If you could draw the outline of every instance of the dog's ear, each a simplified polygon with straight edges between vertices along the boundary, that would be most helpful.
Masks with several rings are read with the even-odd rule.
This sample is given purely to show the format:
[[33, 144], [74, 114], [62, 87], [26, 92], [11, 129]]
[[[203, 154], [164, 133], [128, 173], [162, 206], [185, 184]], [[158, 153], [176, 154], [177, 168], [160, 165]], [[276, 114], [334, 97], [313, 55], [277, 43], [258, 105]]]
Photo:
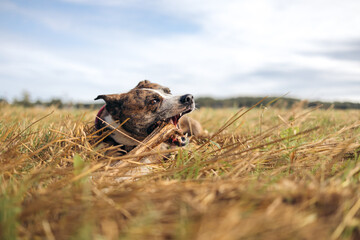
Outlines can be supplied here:
[[116, 106], [122, 105], [123, 99], [123, 94], [110, 94], [108, 95], [99, 95], [93, 100], [97, 100], [102, 99], [106, 102], [106, 105], [111, 106], [118, 105]]
[[106, 95], [99, 95], [93, 100], [97, 100], [102, 99], [106, 101], [105, 99], [107, 98]]
[[99, 95], [93, 100], [103, 99], [106, 103], [106, 110], [113, 116], [118, 115], [121, 111], [123, 105], [124, 99], [124, 94], [111, 94], [107, 95]]
[[144, 81], [140, 81], [136, 87], [133, 89], [140, 89], [144, 88], [155, 89], [161, 89], [166, 93], [171, 94], [171, 93], [170, 89], [161, 85], [154, 83], [153, 83], [148, 80], [142, 80]]
[[135, 90], [137, 88], [147, 88], [150, 84], [151, 86], [151, 82], [148, 80], [142, 80], [144, 81], [140, 81], [136, 87], [135, 86]]
[[93, 100], [97, 100], [102, 99], [107, 103], [110, 102], [119, 101], [121, 99], [122, 95], [123, 94], [109, 94], [107, 95], [99, 95]]

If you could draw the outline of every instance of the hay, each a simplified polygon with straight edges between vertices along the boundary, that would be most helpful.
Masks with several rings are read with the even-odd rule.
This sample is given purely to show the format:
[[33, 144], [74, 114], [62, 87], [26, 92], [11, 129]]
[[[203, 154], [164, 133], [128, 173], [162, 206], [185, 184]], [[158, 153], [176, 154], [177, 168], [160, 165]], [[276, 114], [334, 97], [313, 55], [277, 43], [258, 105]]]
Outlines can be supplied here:
[[[127, 156], [110, 156], [105, 153], [110, 149], [99, 148], [96, 144], [97, 135], [91, 134], [92, 120], [95, 112], [47, 109], [26, 109], [9, 106], [2, 107], [0, 119], [0, 239], [360, 239], [359, 219], [360, 145], [360, 111], [302, 109], [300, 105], [289, 110], [267, 108], [253, 109], [247, 112], [230, 109], [215, 110], [203, 109], [193, 113], [193, 117], [201, 122], [210, 133], [209, 137], [193, 138], [187, 147], [165, 150], [149, 150], [166, 138], [156, 137]], [[148, 174], [136, 177], [136, 181], [114, 181], [135, 166], [142, 164], [141, 159], [152, 156], [166, 156], [165, 160], [148, 164], [152, 169]], [[114, 166], [120, 160], [127, 163]]]

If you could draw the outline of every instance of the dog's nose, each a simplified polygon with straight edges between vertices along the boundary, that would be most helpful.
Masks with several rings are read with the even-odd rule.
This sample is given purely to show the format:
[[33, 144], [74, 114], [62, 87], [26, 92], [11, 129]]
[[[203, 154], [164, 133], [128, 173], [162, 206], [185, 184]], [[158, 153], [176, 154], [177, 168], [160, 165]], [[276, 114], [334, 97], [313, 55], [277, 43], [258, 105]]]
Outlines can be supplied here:
[[192, 104], [194, 100], [193, 95], [189, 94], [187, 94], [182, 96], [181, 95], [180, 101], [181, 103], [186, 104]]

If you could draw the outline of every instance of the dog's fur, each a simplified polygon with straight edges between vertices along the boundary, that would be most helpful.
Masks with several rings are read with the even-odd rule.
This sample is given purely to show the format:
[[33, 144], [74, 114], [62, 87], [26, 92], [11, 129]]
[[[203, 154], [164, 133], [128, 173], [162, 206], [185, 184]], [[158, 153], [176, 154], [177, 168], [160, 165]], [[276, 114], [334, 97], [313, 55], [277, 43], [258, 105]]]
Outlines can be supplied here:
[[135, 147], [143, 140], [163, 121], [172, 123], [183, 129], [187, 133], [191, 135], [198, 135], [202, 134], [202, 129], [200, 124], [195, 120], [188, 117], [181, 117], [194, 110], [195, 104], [193, 96], [189, 94], [178, 96], [171, 95], [170, 89], [146, 80], [140, 82], [137, 86], [128, 92], [121, 94], [100, 95], [94, 100], [102, 99], [107, 103], [99, 112], [95, 124], [96, 129], [115, 130], [108, 138], [108, 142], [115, 144], [122, 145], [125, 151], [129, 151]]

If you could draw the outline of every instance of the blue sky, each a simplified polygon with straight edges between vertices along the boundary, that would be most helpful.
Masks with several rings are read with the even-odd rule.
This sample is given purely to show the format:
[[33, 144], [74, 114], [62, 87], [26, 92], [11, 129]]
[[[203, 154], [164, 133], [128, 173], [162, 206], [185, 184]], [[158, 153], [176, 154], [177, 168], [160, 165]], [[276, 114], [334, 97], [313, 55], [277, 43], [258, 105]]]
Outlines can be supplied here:
[[218, 97], [280, 95], [290, 92], [288, 96], [310, 99], [350, 101], [360, 102], [360, 0], [222, 0], [175, 0], [133, 1], [115, 0], [30, 0], [16, 1], [0, 0], [0, 98], [11, 100], [22, 95], [22, 91], [28, 91], [34, 100], [38, 99], [47, 100], [54, 97], [59, 97], [65, 100], [91, 102], [93, 98], [100, 94], [125, 92], [134, 87], [140, 80], [147, 79], [170, 87], [175, 94], [192, 93], [197, 97], [204, 96]]

